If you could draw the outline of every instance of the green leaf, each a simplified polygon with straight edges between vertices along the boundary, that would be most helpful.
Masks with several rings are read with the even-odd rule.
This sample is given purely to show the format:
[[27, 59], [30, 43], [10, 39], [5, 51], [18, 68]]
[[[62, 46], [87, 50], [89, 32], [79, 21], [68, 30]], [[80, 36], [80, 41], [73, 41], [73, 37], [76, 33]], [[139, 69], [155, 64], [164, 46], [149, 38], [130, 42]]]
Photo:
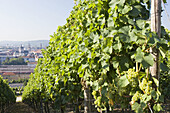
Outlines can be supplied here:
[[129, 31], [130, 41], [132, 41], [136, 42], [138, 37], [135, 35], [135, 34], [137, 30], [132, 30], [130, 33]]
[[156, 103], [153, 107], [154, 111], [158, 111], [158, 112], [164, 109], [162, 107], [159, 103], [157, 105]]
[[136, 54], [135, 61], [138, 62], [142, 62], [144, 55], [144, 54], [139, 46], [136, 51], [137, 53]]
[[134, 25], [135, 25], [135, 24], [134, 20], [129, 18], [128, 21], [129, 24]]
[[154, 77], [152, 77], [153, 80], [157, 87], [159, 86], [159, 81]]
[[163, 71], [168, 71], [170, 69], [167, 67], [168, 66], [163, 63], [160, 63], [160, 69]]
[[139, 108], [140, 106], [136, 101], [132, 106], [132, 110], [135, 110]]
[[161, 47], [160, 46], [159, 50], [163, 58], [165, 58], [166, 51]]
[[121, 33], [128, 34], [129, 30], [130, 30], [129, 26], [123, 26], [123, 27], [119, 29], [120, 34]]
[[89, 64], [82, 64], [82, 69], [83, 69], [89, 66], [87, 65]]
[[120, 1], [118, 0], [111, 0], [111, 3], [110, 1], [109, 6], [113, 9], [115, 9], [115, 7], [118, 3], [119, 4]]
[[158, 36], [154, 33], [150, 33], [149, 36], [150, 38], [148, 42], [148, 45], [152, 45], [150, 46], [157, 44], [155, 43], [159, 42]]
[[128, 37], [128, 32], [127, 34], [123, 33], [125, 34], [121, 33], [119, 34], [120, 40], [121, 41], [126, 43], [130, 43], [130, 40], [131, 42], [129, 35]]
[[118, 82], [118, 86], [122, 87], [126, 87], [129, 83], [129, 82], [126, 76], [121, 76]]
[[167, 1], [165, 0], [162, 1], [165, 3], [167, 3]]
[[[125, 0], [120, 0], [118, 1], [120, 1], [119, 4], [119, 5], [123, 6], [125, 2]], [[115, 0], [111, 0], [114, 1], [115, 1]], [[118, 0], [116, 0], [117, 2]]]
[[125, 56], [120, 56], [119, 59], [120, 57], [119, 62], [120, 65], [118, 66], [120, 66], [122, 71], [128, 70], [130, 63], [129, 57]]
[[140, 19], [136, 21], [137, 26], [141, 29], [143, 29], [145, 25], [145, 20]]
[[164, 96], [162, 94], [159, 98], [159, 101], [163, 103], [164, 101]]
[[126, 14], [127, 13], [131, 10], [132, 10], [132, 7], [128, 5], [125, 5], [124, 9], [122, 10], [122, 14]]
[[119, 67], [119, 63], [120, 62], [116, 61], [111, 62], [113, 63], [113, 68], [117, 69], [118, 65]]
[[146, 106], [147, 105], [143, 102], [142, 101], [139, 105], [136, 101], [132, 106], [132, 110], [135, 110], [136, 113], [143, 113], [143, 110]]
[[109, 49], [109, 53], [112, 54], [113, 50], [112, 46], [110, 46]]
[[101, 64], [103, 69], [107, 69], [105, 70], [109, 71], [109, 65], [106, 61], [102, 61]]
[[92, 12], [92, 16], [96, 18], [97, 17], [99, 16], [97, 10], [93, 10]]
[[113, 45], [113, 49], [121, 51], [122, 45], [120, 41], [118, 40], [116, 44]]
[[105, 25], [105, 21], [106, 21], [104, 17], [102, 17], [98, 19], [98, 24], [101, 25]]
[[133, 7], [133, 8], [129, 13], [130, 16], [137, 17], [139, 14], [140, 13], [137, 8]]
[[93, 43], [98, 42], [99, 44], [99, 36], [95, 35], [94, 36]]
[[99, 82], [97, 80], [93, 82], [93, 86], [95, 91], [98, 91], [99, 89]]
[[152, 96], [155, 101], [157, 97], [156, 91], [154, 90], [151, 91], [151, 96]]
[[150, 54], [146, 56], [144, 56], [142, 63], [142, 64], [144, 68], [148, 68], [148, 67], [153, 65], [154, 63], [154, 59], [152, 55]]
[[150, 0], [144, 0], [144, 3], [146, 3]]
[[147, 102], [151, 100], [152, 96], [151, 95], [147, 95], [145, 102], [146, 101]]
[[[109, 17], [107, 21], [108, 28], [109, 27], [114, 27], [114, 22], [112, 17]], [[111, 33], [111, 35], [112, 35], [112, 34]]]
[[118, 65], [119, 67], [119, 63], [116, 58], [117, 57], [113, 57], [112, 59], [112, 63], [114, 68], [117, 69]]

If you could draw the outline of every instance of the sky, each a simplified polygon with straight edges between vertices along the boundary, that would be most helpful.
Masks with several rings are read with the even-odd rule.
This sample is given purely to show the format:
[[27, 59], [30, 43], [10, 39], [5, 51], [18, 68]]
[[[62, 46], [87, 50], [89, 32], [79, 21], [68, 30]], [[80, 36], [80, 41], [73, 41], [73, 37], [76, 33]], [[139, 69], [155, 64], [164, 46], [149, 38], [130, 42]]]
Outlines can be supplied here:
[[[56, 32], [58, 26], [62, 26], [66, 23], [66, 19], [68, 18], [70, 13], [73, 8], [74, 4], [74, 0], [0, 0], [0, 41], [3, 40], [23, 41], [34, 40], [49, 40], [51, 34], [52, 36], [54, 32]], [[170, 22], [164, 10], [162, 14], [162, 25], [169, 29], [170, 31]], [[170, 15], [170, 0], [167, 0], [166, 9], [169, 15]]]
[[55, 32], [56, 32], [58, 26], [61, 26], [65, 24], [68, 17], [73, 8], [74, 4], [74, 0], [0, 0], [0, 40], [13, 40], [17, 41], [34, 40], [45, 40], [43, 39], [49, 40], [51, 35]]
[[[168, 2], [165, 4], [165, 9], [164, 8], [162, 4], [162, 10], [164, 10], [164, 11], [162, 12], [162, 18], [161, 18], [162, 26], [163, 26], [169, 30], [170, 30], [170, 0], [166, 0]], [[167, 11], [167, 14], [166, 14], [166, 11]], [[165, 10], [166, 9], [166, 11]], [[168, 14], [168, 15], [167, 15]], [[169, 17], [168, 16], [169, 16]]]

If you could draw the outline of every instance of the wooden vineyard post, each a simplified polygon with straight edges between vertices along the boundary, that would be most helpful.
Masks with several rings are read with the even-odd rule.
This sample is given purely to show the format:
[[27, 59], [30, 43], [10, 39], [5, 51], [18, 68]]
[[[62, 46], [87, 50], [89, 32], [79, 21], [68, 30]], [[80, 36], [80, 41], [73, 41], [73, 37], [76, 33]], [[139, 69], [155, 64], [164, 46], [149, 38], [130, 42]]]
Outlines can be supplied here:
[[[151, 30], [152, 32], [156, 32], [159, 38], [161, 37], [161, 0], [151, 0]], [[150, 67], [151, 75], [158, 79], [159, 79], [160, 73], [160, 69], [159, 54], [159, 50], [155, 48], [151, 48], [150, 50], [152, 55], [153, 55], [154, 59], [154, 63], [152, 67]]]
[[84, 88], [84, 113], [91, 113], [91, 107], [90, 98], [91, 100], [90, 95], [90, 91], [89, 87], [86, 83], [85, 81]]

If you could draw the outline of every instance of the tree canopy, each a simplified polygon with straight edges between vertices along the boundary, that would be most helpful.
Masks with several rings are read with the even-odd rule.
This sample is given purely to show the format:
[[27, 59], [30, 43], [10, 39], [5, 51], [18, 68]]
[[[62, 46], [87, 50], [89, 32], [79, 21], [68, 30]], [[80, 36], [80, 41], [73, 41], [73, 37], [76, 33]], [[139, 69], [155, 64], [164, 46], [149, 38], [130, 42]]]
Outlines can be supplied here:
[[27, 64], [24, 60], [23, 58], [10, 58], [12, 59], [6, 58], [7, 59], [3, 62], [1, 63], [4, 65], [27, 65]]

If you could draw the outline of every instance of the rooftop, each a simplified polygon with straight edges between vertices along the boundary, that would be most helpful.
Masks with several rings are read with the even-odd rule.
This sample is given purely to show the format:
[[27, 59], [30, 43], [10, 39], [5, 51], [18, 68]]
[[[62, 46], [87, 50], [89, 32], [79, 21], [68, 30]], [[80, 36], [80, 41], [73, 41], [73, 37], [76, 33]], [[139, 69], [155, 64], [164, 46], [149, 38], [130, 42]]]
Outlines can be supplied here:
[[6, 75], [15, 75], [15, 73], [11, 72], [6, 72], [2, 74], [5, 76]]

